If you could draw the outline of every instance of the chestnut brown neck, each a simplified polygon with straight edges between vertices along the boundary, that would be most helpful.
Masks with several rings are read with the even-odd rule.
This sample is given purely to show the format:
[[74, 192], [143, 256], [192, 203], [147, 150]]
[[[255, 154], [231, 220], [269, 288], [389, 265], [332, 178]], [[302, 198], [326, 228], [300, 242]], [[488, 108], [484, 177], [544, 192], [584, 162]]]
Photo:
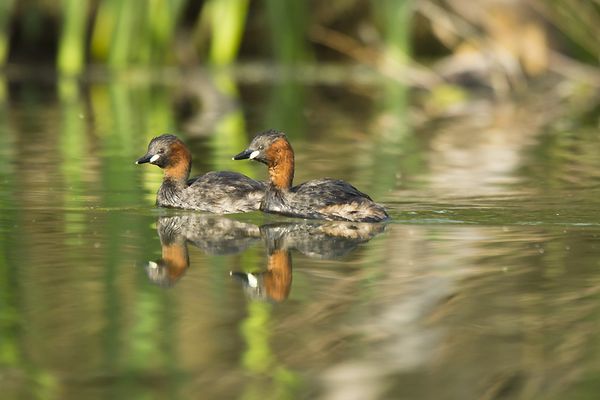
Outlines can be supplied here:
[[267, 153], [269, 178], [272, 185], [279, 189], [288, 190], [292, 185], [294, 173], [294, 153], [292, 148], [288, 141], [284, 138], [279, 138], [268, 148]]
[[191, 155], [186, 146], [183, 143], [177, 142], [171, 145], [169, 156], [169, 162], [164, 171], [164, 178], [169, 179], [175, 182], [185, 184], [188, 180], [191, 168]]
[[284, 301], [288, 296], [291, 288], [292, 278], [292, 271], [291, 258], [289, 250], [281, 249], [276, 249], [268, 256], [268, 271], [264, 278], [267, 295], [273, 300], [278, 301]]
[[166, 265], [169, 277], [171, 281], [177, 280], [189, 266], [189, 259], [187, 250], [185, 244], [174, 243], [172, 244], [162, 246], [162, 258]]

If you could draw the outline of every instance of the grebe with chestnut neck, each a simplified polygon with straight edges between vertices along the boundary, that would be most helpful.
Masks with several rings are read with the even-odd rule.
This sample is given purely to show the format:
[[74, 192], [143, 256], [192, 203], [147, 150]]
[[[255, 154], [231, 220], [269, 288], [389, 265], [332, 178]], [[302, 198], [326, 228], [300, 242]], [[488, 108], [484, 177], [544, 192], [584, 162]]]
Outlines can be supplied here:
[[226, 171], [210, 172], [200, 176], [189, 179], [192, 160], [190, 151], [183, 142], [173, 135], [167, 134], [153, 138], [149, 143], [147, 153], [136, 161], [136, 164], [150, 163], [160, 167], [164, 172], [163, 181], [157, 193], [156, 206], [198, 210], [221, 214], [245, 212], [258, 210], [266, 190], [266, 184], [252, 179], [240, 173]]
[[233, 157], [234, 160], [251, 159], [267, 165], [269, 177], [269, 184], [266, 190], [265, 196], [260, 205], [260, 210], [267, 212], [302, 218], [364, 222], [378, 222], [390, 219], [383, 206], [374, 202], [369, 196], [363, 193], [345, 181], [325, 178], [308, 181], [296, 186], [292, 186], [294, 171], [294, 152], [284, 133], [274, 130], [270, 130], [259, 134], [253, 139], [247, 149]]

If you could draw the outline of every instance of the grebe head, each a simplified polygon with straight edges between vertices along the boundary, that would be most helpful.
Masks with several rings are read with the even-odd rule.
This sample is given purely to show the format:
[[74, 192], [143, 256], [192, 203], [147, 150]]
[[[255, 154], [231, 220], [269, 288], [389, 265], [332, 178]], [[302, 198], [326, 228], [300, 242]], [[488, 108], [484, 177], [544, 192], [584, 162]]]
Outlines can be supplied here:
[[177, 178], [187, 179], [191, 166], [191, 154], [185, 144], [174, 135], [164, 134], [153, 139], [149, 142], [147, 153], [136, 161], [136, 164], [151, 163], [165, 170], [165, 174]]
[[292, 184], [294, 173], [294, 154], [292, 148], [283, 132], [274, 130], [270, 130], [259, 134], [253, 139], [247, 149], [233, 157], [234, 160], [249, 159], [258, 161], [267, 165], [268, 167], [270, 183], [279, 189], [286, 190], [290, 188]]
[[277, 161], [277, 158], [282, 156], [284, 154], [280, 154], [279, 148], [284, 147], [291, 152], [291, 147], [284, 133], [276, 130], [269, 130], [256, 135], [253, 139], [247, 149], [238, 154], [233, 157], [234, 160], [251, 159], [265, 164], [270, 165]]

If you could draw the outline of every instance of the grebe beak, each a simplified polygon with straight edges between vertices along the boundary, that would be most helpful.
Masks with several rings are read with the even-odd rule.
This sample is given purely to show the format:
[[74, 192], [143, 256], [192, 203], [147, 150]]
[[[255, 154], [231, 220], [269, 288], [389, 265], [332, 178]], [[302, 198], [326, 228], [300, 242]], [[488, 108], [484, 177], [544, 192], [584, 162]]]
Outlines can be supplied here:
[[151, 163], [156, 161], [159, 157], [159, 155], [158, 154], [154, 155], [150, 154], [147, 154], [143, 156], [136, 161], [135, 164]]
[[153, 155], [147, 154], [146, 154], [140, 158], [134, 163], [138, 164], [149, 163], [152, 156]]
[[232, 158], [233, 160], [252, 159], [253, 159], [259, 155], [259, 151], [258, 150], [254, 150], [246, 149]]
[[230, 271], [230, 276], [241, 282], [251, 288], [257, 288], [259, 283], [257, 278], [254, 274], [250, 273], [238, 272]]

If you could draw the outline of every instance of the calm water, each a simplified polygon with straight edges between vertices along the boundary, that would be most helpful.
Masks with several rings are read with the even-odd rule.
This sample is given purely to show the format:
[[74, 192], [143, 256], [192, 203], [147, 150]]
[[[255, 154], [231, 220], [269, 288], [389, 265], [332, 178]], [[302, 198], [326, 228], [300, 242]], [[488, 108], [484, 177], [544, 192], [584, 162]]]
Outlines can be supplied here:
[[[210, 98], [212, 91], [148, 86], [141, 84], [48, 85], [18, 83], [9, 85], [0, 107], [0, 380], [3, 398], [84, 399], [182, 398], [309, 399], [592, 399], [598, 394], [600, 334], [600, 148], [597, 113], [579, 113], [566, 106], [551, 118], [534, 118], [540, 105], [473, 101], [467, 114], [423, 118], [424, 106], [407, 93], [381, 85], [348, 87], [240, 84], [235, 95]], [[248, 134], [270, 127], [286, 129], [297, 152], [296, 182], [325, 175], [347, 179], [388, 207], [394, 219], [387, 225], [321, 223], [253, 214], [222, 217], [156, 209], [152, 203], [162, 175], [157, 167], [133, 165], [151, 137], [164, 132], [178, 133], [193, 149], [195, 174], [214, 169], [237, 169], [262, 180], [263, 166], [228, 160], [248, 143]]]

